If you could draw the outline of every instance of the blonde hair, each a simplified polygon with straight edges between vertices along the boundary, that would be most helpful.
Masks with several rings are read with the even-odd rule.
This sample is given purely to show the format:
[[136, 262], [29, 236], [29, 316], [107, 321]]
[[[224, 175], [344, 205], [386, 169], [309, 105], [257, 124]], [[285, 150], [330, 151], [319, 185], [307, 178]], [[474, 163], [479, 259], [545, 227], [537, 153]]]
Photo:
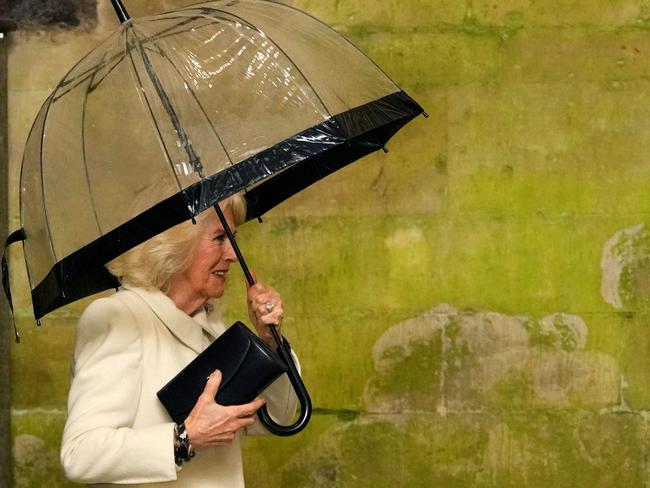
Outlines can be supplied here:
[[[190, 265], [199, 239], [205, 228], [207, 218], [214, 209], [210, 208], [198, 215], [194, 224], [190, 221], [183, 222], [151, 238], [126, 252], [109, 262], [105, 267], [123, 284], [145, 288], [154, 288], [166, 292], [172, 276], [187, 269]], [[218, 203], [223, 211], [228, 211], [232, 213], [235, 225], [239, 225], [245, 221], [246, 213], [246, 200], [241, 194], [236, 194]]]

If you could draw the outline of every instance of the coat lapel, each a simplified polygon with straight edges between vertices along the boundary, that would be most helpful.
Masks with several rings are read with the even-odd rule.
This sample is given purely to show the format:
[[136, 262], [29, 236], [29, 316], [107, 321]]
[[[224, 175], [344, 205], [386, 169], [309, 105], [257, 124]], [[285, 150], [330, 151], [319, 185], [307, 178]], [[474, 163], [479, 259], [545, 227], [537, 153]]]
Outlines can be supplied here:
[[[182, 342], [193, 350], [198, 354], [206, 347], [203, 331], [207, 320], [205, 311], [203, 309], [192, 317], [177, 308], [172, 300], [159, 290], [138, 288], [136, 287], [122, 286], [126, 289], [134, 293], [141, 298], [143, 302], [147, 304], [164, 325]], [[213, 332], [207, 331], [212, 334]]]
[[221, 319], [221, 314], [219, 313], [219, 309], [209, 302], [208, 304], [193, 316], [193, 318], [203, 329], [207, 334], [211, 342], [225, 332], [225, 328]]

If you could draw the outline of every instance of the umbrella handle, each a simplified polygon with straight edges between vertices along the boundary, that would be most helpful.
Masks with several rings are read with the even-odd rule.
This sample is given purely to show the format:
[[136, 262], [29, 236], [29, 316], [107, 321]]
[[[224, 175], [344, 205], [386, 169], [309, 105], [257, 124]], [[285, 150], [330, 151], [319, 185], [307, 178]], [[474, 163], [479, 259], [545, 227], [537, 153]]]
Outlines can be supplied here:
[[[258, 417], [261, 423], [272, 433], [279, 436], [288, 436], [296, 434], [305, 428], [310, 419], [312, 410], [311, 399], [295, 365], [289, 349], [288, 342], [280, 336], [275, 325], [269, 325], [270, 330], [278, 347], [276, 350], [282, 360], [288, 368], [287, 374], [300, 403], [301, 411], [299, 418], [293, 425], [285, 426], [276, 423], [271, 417], [267, 410], [266, 404], [258, 410]], [[223, 212], [217, 202], [213, 206], [236, 255], [249, 286], [255, 285], [255, 280], [246, 263], [243, 255], [230, 228]]]
[[[280, 436], [290, 436], [298, 433], [306, 427], [310, 419], [312, 411], [312, 406], [309, 394], [301, 378], [290, 352], [287, 340], [280, 342], [277, 352], [288, 368], [287, 374], [299, 401], [301, 410], [299, 418], [291, 425], [286, 426], [278, 424], [273, 420], [268, 412], [266, 404], [258, 410], [257, 414], [260, 421], [271, 433]], [[275, 338], [277, 332], [275, 326], [271, 325], [271, 329]]]

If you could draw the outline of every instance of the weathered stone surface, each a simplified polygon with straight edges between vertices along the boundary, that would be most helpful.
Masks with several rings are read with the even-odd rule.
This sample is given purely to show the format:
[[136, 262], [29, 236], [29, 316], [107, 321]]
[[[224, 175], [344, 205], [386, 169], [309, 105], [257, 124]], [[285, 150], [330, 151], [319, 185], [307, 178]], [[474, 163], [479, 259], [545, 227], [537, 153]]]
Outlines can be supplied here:
[[406, 3], [399, 3], [393, 0], [386, 0], [370, 4], [366, 1], [360, 0], [352, 0], [344, 2], [329, 0], [296, 0], [292, 2], [294, 6], [308, 12], [322, 20], [335, 26], [360, 25], [372, 28], [403, 29], [427, 28], [438, 23], [457, 23], [462, 22], [467, 12], [466, 2], [445, 0], [416, 0]]
[[[301, 316], [301, 320], [322, 322], [326, 313], [336, 323], [346, 316], [369, 322], [362, 325], [375, 340], [387, 328], [430, 307], [433, 302], [459, 303], [466, 309], [500, 310], [514, 315], [524, 310], [539, 317], [552, 313], [555, 304], [559, 310], [573, 307], [596, 314], [594, 326], [599, 331], [619, 318], [603, 300], [594, 284], [600, 281], [599, 262], [604, 242], [619, 219], [583, 218], [552, 218], [541, 215], [527, 217], [487, 212], [450, 216], [375, 217], [318, 219], [274, 218], [271, 213], [263, 225], [253, 224], [241, 227], [242, 244], [259, 276], [269, 276], [278, 288], [284, 290], [292, 313]], [[256, 246], [257, 242], [274, 243], [268, 246]], [[236, 291], [234, 301], [242, 294]], [[235, 278], [230, 284], [239, 285]]]
[[31, 435], [21, 435], [15, 439], [13, 451], [13, 457], [17, 460], [16, 473], [17, 482], [15, 486], [28, 488], [34, 485], [34, 481], [38, 479], [44, 480], [47, 479], [47, 472], [55, 465], [56, 455], [46, 444], [42, 439]]
[[96, 0], [79, 0], [75, 1], [71, 0], [20, 0], [14, 1], [9, 11], [9, 16], [23, 27], [26, 26], [36, 27], [40, 26], [71, 27], [76, 27], [82, 25], [89, 27], [95, 26], [96, 18]]
[[439, 306], [418, 317], [403, 322], [387, 330], [372, 348], [376, 374], [368, 383], [365, 396], [367, 409], [373, 412], [392, 413], [414, 411], [425, 411], [441, 413], [481, 410], [490, 405], [503, 409], [552, 408], [606, 408], [618, 405], [620, 401], [619, 372], [614, 358], [601, 353], [584, 351], [587, 337], [587, 325], [579, 316], [555, 313], [536, 322], [525, 316], [513, 317], [495, 313], [461, 313], [450, 306]]
[[617, 329], [618, 335], [624, 335], [620, 338], [619, 363], [624, 376], [624, 397], [630, 409], [634, 411], [643, 411], [647, 412], [650, 408], [650, 354], [650, 336], [647, 331], [650, 323], [650, 317], [646, 311], [641, 313], [627, 314], [622, 327]]
[[16, 322], [21, 336], [21, 343], [13, 345], [12, 352], [12, 375], [11, 379], [12, 395], [12, 406], [19, 409], [42, 408], [48, 409], [55, 408], [62, 408], [66, 405], [66, 401], [69, 382], [75, 320], [45, 318], [41, 327], [36, 327], [33, 319], [25, 318]]
[[[274, 486], [313, 487], [411, 486], [480, 487], [557, 487], [590, 486], [604, 487], [623, 486], [643, 486], [646, 474], [642, 463], [648, 445], [643, 418], [636, 415], [574, 413], [562, 416], [540, 413], [516, 414], [468, 414], [443, 417], [421, 413], [412, 413], [400, 416], [365, 415], [352, 422], [340, 424], [324, 432], [301, 449], [263, 473], [265, 483]], [[248, 480], [257, 480], [256, 474], [249, 474]]]
[[601, 263], [602, 278], [601, 283], [601, 293], [605, 301], [617, 309], [630, 311], [637, 310], [646, 310], [650, 305], [650, 233], [642, 223], [616, 232], [604, 245]]
[[[449, 191], [454, 197], [449, 206], [462, 212], [489, 209], [520, 214], [546, 212], [555, 214], [580, 213], [625, 214], [630, 207], [644, 212], [649, 206], [643, 189], [650, 185], [650, 171], [645, 163], [650, 140], [649, 132], [643, 130], [650, 113], [650, 100], [643, 89], [647, 82], [637, 82], [633, 97], [628, 90], [614, 91], [595, 83], [518, 85], [507, 87], [497, 87], [474, 84], [453, 89], [448, 100], [449, 116]], [[630, 133], [635, 133], [635, 144], [629, 144]], [[633, 180], [635, 191], [630, 191]], [[611, 171], [614, 164], [618, 171]]]
[[475, 82], [488, 83], [498, 79], [502, 65], [505, 61], [505, 51], [500, 48], [505, 38], [509, 36], [509, 30], [485, 29], [480, 28], [466, 33], [463, 29], [450, 29], [432, 33], [424, 32], [403, 33], [386, 31], [370, 32], [348, 32], [347, 35], [398, 83], [406, 88], [424, 85], [443, 86], [452, 86]]
[[107, 36], [105, 31], [56, 30], [52, 31], [25, 32], [21, 31], [12, 34], [12, 45], [9, 51], [9, 59], [12, 69], [8, 71], [9, 90], [43, 90], [52, 91], [56, 85], [80, 58], [101, 42]]
[[60, 467], [59, 454], [60, 439], [65, 419], [65, 411], [56, 409], [45, 409], [25, 410], [15, 409], [12, 413], [12, 424], [14, 468], [14, 482], [16, 488], [52, 487], [63, 488], [77, 486], [65, 480]]
[[645, 2], [636, 0], [576, 0], [569, 2], [558, 0], [554, 0], [539, 2], [532, 0], [507, 0], [503, 1], [485, 0], [474, 1], [472, 3], [472, 15], [480, 22], [499, 24], [510, 24], [532, 26], [545, 25], [580, 26], [587, 24], [601, 26], [635, 25], [643, 21], [647, 15], [647, 6]]
[[598, 81], [613, 91], [624, 90], [624, 81], [645, 80], [649, 69], [647, 53], [650, 49], [650, 37], [647, 30], [632, 27], [613, 30], [598, 30], [582, 26], [515, 30], [502, 48], [509, 61], [502, 66], [501, 81], [505, 83], [560, 83], [571, 84], [581, 81]]
[[[336, 410], [330, 414], [317, 411], [313, 415], [308, 428], [295, 437], [282, 438], [279, 445], [277, 437], [268, 436], [246, 437], [243, 444], [244, 448], [244, 462], [246, 466], [245, 474], [246, 486], [299, 486], [299, 484], [283, 483], [281, 479], [285, 474], [289, 464], [300, 467], [298, 477], [308, 483], [312, 478], [324, 483], [335, 477], [338, 469], [338, 461], [332, 458], [332, 453], [337, 449], [336, 440], [330, 432], [340, 430], [341, 425], [347, 425], [354, 417], [346, 417], [344, 411], [338, 416]], [[303, 456], [305, 451], [312, 452], [311, 456]], [[335, 484], [330, 484], [326, 486], [338, 486]]]

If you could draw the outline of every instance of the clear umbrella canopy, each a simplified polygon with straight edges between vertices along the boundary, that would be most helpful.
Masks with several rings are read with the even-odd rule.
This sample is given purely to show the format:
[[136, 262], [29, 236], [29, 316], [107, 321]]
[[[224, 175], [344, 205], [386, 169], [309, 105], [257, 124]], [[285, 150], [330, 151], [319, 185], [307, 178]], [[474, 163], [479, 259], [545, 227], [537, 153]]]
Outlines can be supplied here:
[[358, 49], [323, 23], [291, 7], [266, 1], [229, 1], [203, 3], [169, 13], [124, 22], [119, 30], [75, 65], [46, 100], [35, 121], [25, 149], [21, 180], [21, 222], [25, 233], [24, 246], [36, 317], [84, 296], [117, 285], [104, 268], [105, 263], [148, 238], [203, 211], [225, 197], [246, 188], [249, 205], [248, 218], [255, 217], [320, 178], [380, 147], [402, 126], [423, 110]]

